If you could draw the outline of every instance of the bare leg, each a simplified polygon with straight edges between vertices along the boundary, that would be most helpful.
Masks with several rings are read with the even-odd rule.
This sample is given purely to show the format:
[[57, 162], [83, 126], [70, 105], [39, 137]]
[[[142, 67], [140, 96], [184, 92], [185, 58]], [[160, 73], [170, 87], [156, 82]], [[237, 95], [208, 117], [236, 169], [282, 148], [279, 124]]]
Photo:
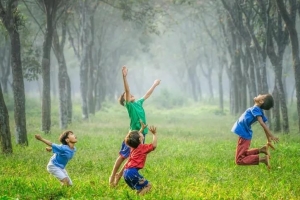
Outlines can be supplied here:
[[116, 173], [114, 181], [114, 185], [116, 186], [120, 180], [123, 175], [124, 169], [125, 169], [125, 165], [123, 165], [122, 170], [121, 168], [120, 172]]
[[121, 156], [119, 156], [116, 161], [113, 168], [112, 172], [109, 179], [109, 183], [111, 186], [115, 186], [114, 181], [115, 181], [115, 177], [117, 173], [117, 172], [119, 169], [122, 163], [122, 162], [126, 159]]
[[149, 192], [152, 186], [150, 183], [142, 189], [138, 191], [137, 190], [137, 194], [142, 196], [148, 192]]

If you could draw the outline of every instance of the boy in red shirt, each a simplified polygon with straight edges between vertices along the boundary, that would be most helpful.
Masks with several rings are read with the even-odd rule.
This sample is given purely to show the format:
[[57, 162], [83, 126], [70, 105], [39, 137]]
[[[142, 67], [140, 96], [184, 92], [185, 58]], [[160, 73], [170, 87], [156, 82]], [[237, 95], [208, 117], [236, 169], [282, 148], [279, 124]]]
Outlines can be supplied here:
[[151, 144], [143, 144], [144, 137], [141, 130], [146, 127], [145, 126], [141, 121], [142, 126], [140, 131], [130, 131], [126, 137], [125, 140], [126, 145], [127, 145], [131, 148], [130, 151], [130, 155], [129, 159], [126, 164], [123, 176], [125, 180], [129, 187], [133, 189], [137, 190], [137, 194], [142, 195], [143, 195], [151, 189], [151, 185], [140, 173], [139, 175], [139, 170], [143, 168], [145, 164], [146, 160], [147, 154], [154, 150], [157, 146], [157, 136], [156, 127], [152, 126], [149, 127], [149, 131], [153, 134], [153, 139]]

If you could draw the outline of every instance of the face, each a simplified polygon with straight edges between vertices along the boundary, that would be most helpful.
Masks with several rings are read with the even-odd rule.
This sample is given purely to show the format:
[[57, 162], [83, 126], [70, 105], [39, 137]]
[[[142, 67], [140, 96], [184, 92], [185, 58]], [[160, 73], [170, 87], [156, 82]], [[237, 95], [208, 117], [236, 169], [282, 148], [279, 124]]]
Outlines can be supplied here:
[[264, 103], [264, 99], [265, 99], [267, 95], [263, 95], [259, 94], [258, 96], [254, 97], [254, 102], [259, 105], [262, 105]]
[[145, 143], [144, 142], [144, 135], [143, 134], [139, 132], [139, 137], [140, 135], [139, 139], [141, 144]]
[[67, 136], [66, 140], [68, 143], [70, 142], [71, 143], [76, 143], [77, 141], [77, 137], [73, 134], [75, 133], [71, 132], [68, 134], [68, 138]]

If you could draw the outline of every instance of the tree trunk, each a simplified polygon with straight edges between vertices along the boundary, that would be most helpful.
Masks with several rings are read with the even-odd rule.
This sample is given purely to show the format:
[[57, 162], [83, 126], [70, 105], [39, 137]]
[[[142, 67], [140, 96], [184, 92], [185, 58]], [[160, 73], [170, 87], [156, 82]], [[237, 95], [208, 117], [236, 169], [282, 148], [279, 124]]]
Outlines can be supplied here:
[[9, 123], [9, 117], [8, 112], [3, 96], [1, 84], [0, 82], [0, 133], [1, 151], [3, 153], [13, 153], [11, 138], [10, 128]]
[[11, 42], [11, 62], [13, 81], [14, 106], [15, 131], [16, 135], [16, 142], [21, 145], [28, 146], [27, 134], [26, 125], [25, 99], [24, 84], [22, 67], [21, 58], [21, 47], [20, 38], [18, 30], [18, 17], [17, 9], [18, 3], [16, 0], [12, 0], [9, 2], [7, 2], [8, 7], [6, 12], [2, 6], [2, 2], [0, 0], [0, 16], [5, 27], [9, 34]]
[[51, 93], [50, 72], [50, 64], [51, 48], [53, 37], [53, 20], [55, 16], [56, 9], [51, 8], [49, 4], [48, 6], [46, 2], [45, 1], [46, 19], [46, 29], [44, 37], [43, 47], [42, 64], [41, 63], [42, 69], [42, 78], [43, 82], [42, 97], [42, 131], [46, 133], [50, 133], [51, 125]]
[[274, 89], [272, 95], [274, 99], [273, 117], [274, 124], [272, 126], [274, 132], [279, 132], [281, 131], [280, 114], [280, 108], [279, 93], [277, 87], [277, 86], [275, 83]]
[[80, 59], [80, 81], [81, 101], [82, 117], [84, 120], [89, 118], [88, 107], [87, 97], [88, 87], [88, 51], [89, 53], [88, 44], [88, 34], [87, 13], [87, 2], [85, 1], [81, 3], [81, 9], [80, 13], [81, 17], [81, 37], [82, 55]]
[[290, 9], [291, 17], [288, 13], [284, 4], [282, 0], [276, 0], [278, 7], [278, 8], [285, 23], [289, 32], [290, 42], [291, 40], [292, 50], [293, 64], [295, 81], [296, 91], [297, 103], [298, 123], [298, 129], [300, 132], [300, 78], [299, 80], [300, 74], [300, 65], [299, 46], [299, 42], [296, 28], [295, 23], [295, 11], [291, 11], [297, 7], [297, 3], [296, 0], [291, 0], [289, 1], [291, 10]]
[[9, 40], [8, 39], [5, 43], [4, 47], [1, 49], [0, 54], [0, 61], [1, 59], [0, 68], [0, 82], [2, 85], [2, 89], [4, 94], [8, 93], [8, 87], [10, 71], [11, 70], [10, 66], [11, 48], [9, 42]]
[[69, 76], [67, 71], [67, 67], [65, 59], [63, 50], [64, 46], [65, 35], [66, 35], [65, 25], [64, 23], [62, 27], [63, 31], [62, 40], [61, 44], [60, 44], [58, 36], [57, 31], [58, 30], [54, 29], [53, 36], [53, 44], [54, 50], [58, 63], [59, 68], [58, 70], [58, 74], [59, 96], [59, 103], [60, 123], [60, 127], [61, 129], [65, 129], [69, 126], [67, 125], [72, 122], [72, 108], [71, 93], [71, 89]]

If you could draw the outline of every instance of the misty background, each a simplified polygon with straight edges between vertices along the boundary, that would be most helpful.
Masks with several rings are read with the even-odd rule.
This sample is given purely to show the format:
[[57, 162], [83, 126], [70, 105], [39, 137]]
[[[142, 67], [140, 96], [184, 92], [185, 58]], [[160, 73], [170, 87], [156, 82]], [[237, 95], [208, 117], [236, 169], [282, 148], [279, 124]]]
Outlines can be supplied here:
[[[274, 96], [275, 104], [273, 111], [266, 113], [274, 125], [270, 127], [275, 131], [289, 132], [288, 106], [296, 101], [296, 95], [300, 96], [300, 84], [294, 82], [300, 77], [299, 46], [298, 50], [300, 2], [296, 0], [285, 1], [279, 0], [274, 1], [220, 0], [158, 0], [150, 1], [90, 0], [86, 1], [78, 0], [26, 0], [22, 1], [10, 0], [0, 0], [0, 22], [0, 83], [4, 96], [13, 96], [17, 139], [17, 143], [26, 143], [26, 120], [25, 99], [29, 97], [38, 97], [41, 102], [42, 131], [49, 133], [51, 128], [51, 101], [59, 99], [60, 127], [64, 130], [72, 121], [74, 101], [80, 100], [83, 120], [101, 109], [103, 102], [118, 103], [117, 99], [123, 91], [121, 69], [124, 64], [128, 67], [128, 81], [132, 94], [139, 98], [150, 88], [155, 79], [162, 79], [159, 88], [155, 93], [156, 105], [169, 109], [190, 103], [205, 102], [215, 103], [224, 115], [224, 107], [233, 115], [239, 115], [248, 107], [253, 105], [253, 96], [264, 93], [270, 93]], [[0, 107], [1, 114], [7, 117], [5, 100], [2, 96]], [[298, 99], [296, 116], [300, 114], [300, 103]], [[1, 123], [6, 124], [5, 120]]]

